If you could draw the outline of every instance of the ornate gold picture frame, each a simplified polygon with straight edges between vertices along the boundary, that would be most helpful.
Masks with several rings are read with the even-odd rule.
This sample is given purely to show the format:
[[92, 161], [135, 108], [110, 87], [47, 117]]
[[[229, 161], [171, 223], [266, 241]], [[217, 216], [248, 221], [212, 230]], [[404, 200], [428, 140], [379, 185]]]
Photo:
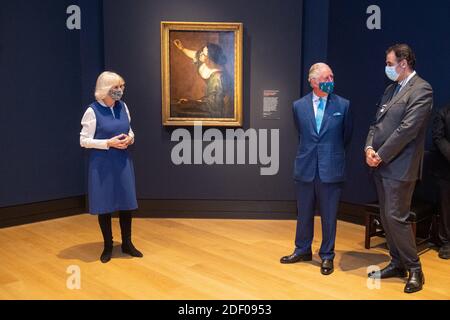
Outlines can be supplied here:
[[161, 54], [162, 76], [162, 121], [164, 126], [192, 126], [196, 122], [201, 122], [203, 126], [241, 127], [243, 120], [242, 95], [242, 69], [243, 23], [161, 22]]

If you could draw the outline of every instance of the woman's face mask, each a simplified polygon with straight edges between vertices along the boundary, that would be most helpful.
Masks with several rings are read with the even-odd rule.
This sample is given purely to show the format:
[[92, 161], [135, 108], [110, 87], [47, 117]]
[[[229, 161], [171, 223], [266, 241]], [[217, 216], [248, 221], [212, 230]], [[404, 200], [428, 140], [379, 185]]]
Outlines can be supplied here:
[[109, 96], [115, 101], [117, 101], [121, 100], [122, 97], [124, 92], [123, 93], [123, 89], [119, 88], [112, 88], [109, 92]]

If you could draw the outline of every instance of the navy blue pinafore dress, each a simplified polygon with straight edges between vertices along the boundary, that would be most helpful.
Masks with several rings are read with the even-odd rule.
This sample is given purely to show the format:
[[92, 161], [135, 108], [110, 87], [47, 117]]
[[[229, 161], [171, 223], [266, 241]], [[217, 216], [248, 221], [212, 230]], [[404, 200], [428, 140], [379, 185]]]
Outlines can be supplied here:
[[[108, 150], [91, 149], [89, 154], [88, 175], [88, 185], [89, 213], [96, 215], [110, 213], [121, 210], [134, 210], [138, 208], [136, 198], [134, 168], [133, 163], [128, 150], [120, 150], [113, 147]], [[97, 101], [89, 106], [94, 110], [96, 118], [96, 131], [93, 139], [108, 139], [121, 134], [128, 134], [130, 129], [130, 122], [124, 105], [121, 101], [117, 101], [112, 112], [111, 108], [102, 106]]]

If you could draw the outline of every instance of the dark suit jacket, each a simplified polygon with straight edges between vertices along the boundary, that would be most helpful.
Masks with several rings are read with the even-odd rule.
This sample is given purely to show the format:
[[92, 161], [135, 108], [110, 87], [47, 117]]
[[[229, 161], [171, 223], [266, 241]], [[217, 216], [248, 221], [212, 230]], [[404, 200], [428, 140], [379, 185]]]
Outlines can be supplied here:
[[348, 144], [350, 140], [352, 132], [352, 122], [349, 108], [350, 102], [347, 100], [334, 94], [329, 95], [320, 132], [319, 134], [317, 130], [313, 104], [313, 94], [311, 93], [301, 99], [295, 102], [293, 108], [294, 118], [298, 131], [300, 141], [295, 162], [294, 177], [295, 181], [312, 182], [316, 176], [317, 168], [321, 181], [325, 183], [332, 183], [343, 182], [345, 179], [345, 148]]
[[433, 128], [433, 138], [434, 144], [437, 150], [437, 155], [435, 158], [436, 160], [433, 166], [433, 171], [436, 176], [442, 179], [446, 180], [450, 180], [450, 104], [448, 106], [438, 111], [434, 119]]
[[422, 173], [422, 167], [427, 126], [431, 113], [433, 102], [433, 90], [429, 83], [425, 81], [416, 74], [401, 91], [391, 100], [397, 84], [393, 84], [387, 87], [381, 101], [376, 117], [375, 121], [370, 128], [366, 143], [366, 147], [372, 146], [379, 155], [383, 161], [376, 170], [382, 177], [402, 181], [414, 181], [420, 178]]

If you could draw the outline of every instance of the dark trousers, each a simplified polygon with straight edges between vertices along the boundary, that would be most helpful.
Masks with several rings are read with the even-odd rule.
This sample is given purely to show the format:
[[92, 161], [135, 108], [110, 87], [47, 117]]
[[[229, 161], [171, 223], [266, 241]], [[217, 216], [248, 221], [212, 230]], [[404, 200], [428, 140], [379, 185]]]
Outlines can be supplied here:
[[421, 264], [418, 256], [416, 244], [411, 223], [409, 220], [412, 197], [416, 185], [416, 181], [409, 181], [407, 182], [394, 180], [381, 177], [379, 174], [375, 174], [374, 177], [377, 190], [380, 207], [381, 220], [389, 248], [390, 254], [392, 259], [391, 263], [400, 268], [405, 268], [409, 270], [417, 270], [421, 269]]
[[443, 245], [447, 246], [450, 245], [450, 181], [446, 180], [440, 180], [438, 181], [440, 193], [440, 219], [439, 234], [439, 238]]
[[[111, 226], [112, 214], [102, 214], [97, 216], [104, 240], [105, 247], [112, 247], [113, 245], [112, 224]], [[119, 220], [121, 231], [122, 243], [124, 243], [131, 240], [131, 233], [132, 215], [132, 211], [119, 211]]]
[[296, 182], [297, 204], [298, 212], [297, 221], [296, 238], [295, 242], [296, 248], [295, 252], [298, 254], [308, 254], [312, 252], [311, 249], [314, 233], [314, 221], [316, 202], [319, 206], [322, 226], [322, 242], [319, 254], [322, 260], [333, 260], [335, 256], [335, 245], [336, 233], [337, 215], [343, 184], [341, 183], [322, 183], [318, 174], [313, 182]]

